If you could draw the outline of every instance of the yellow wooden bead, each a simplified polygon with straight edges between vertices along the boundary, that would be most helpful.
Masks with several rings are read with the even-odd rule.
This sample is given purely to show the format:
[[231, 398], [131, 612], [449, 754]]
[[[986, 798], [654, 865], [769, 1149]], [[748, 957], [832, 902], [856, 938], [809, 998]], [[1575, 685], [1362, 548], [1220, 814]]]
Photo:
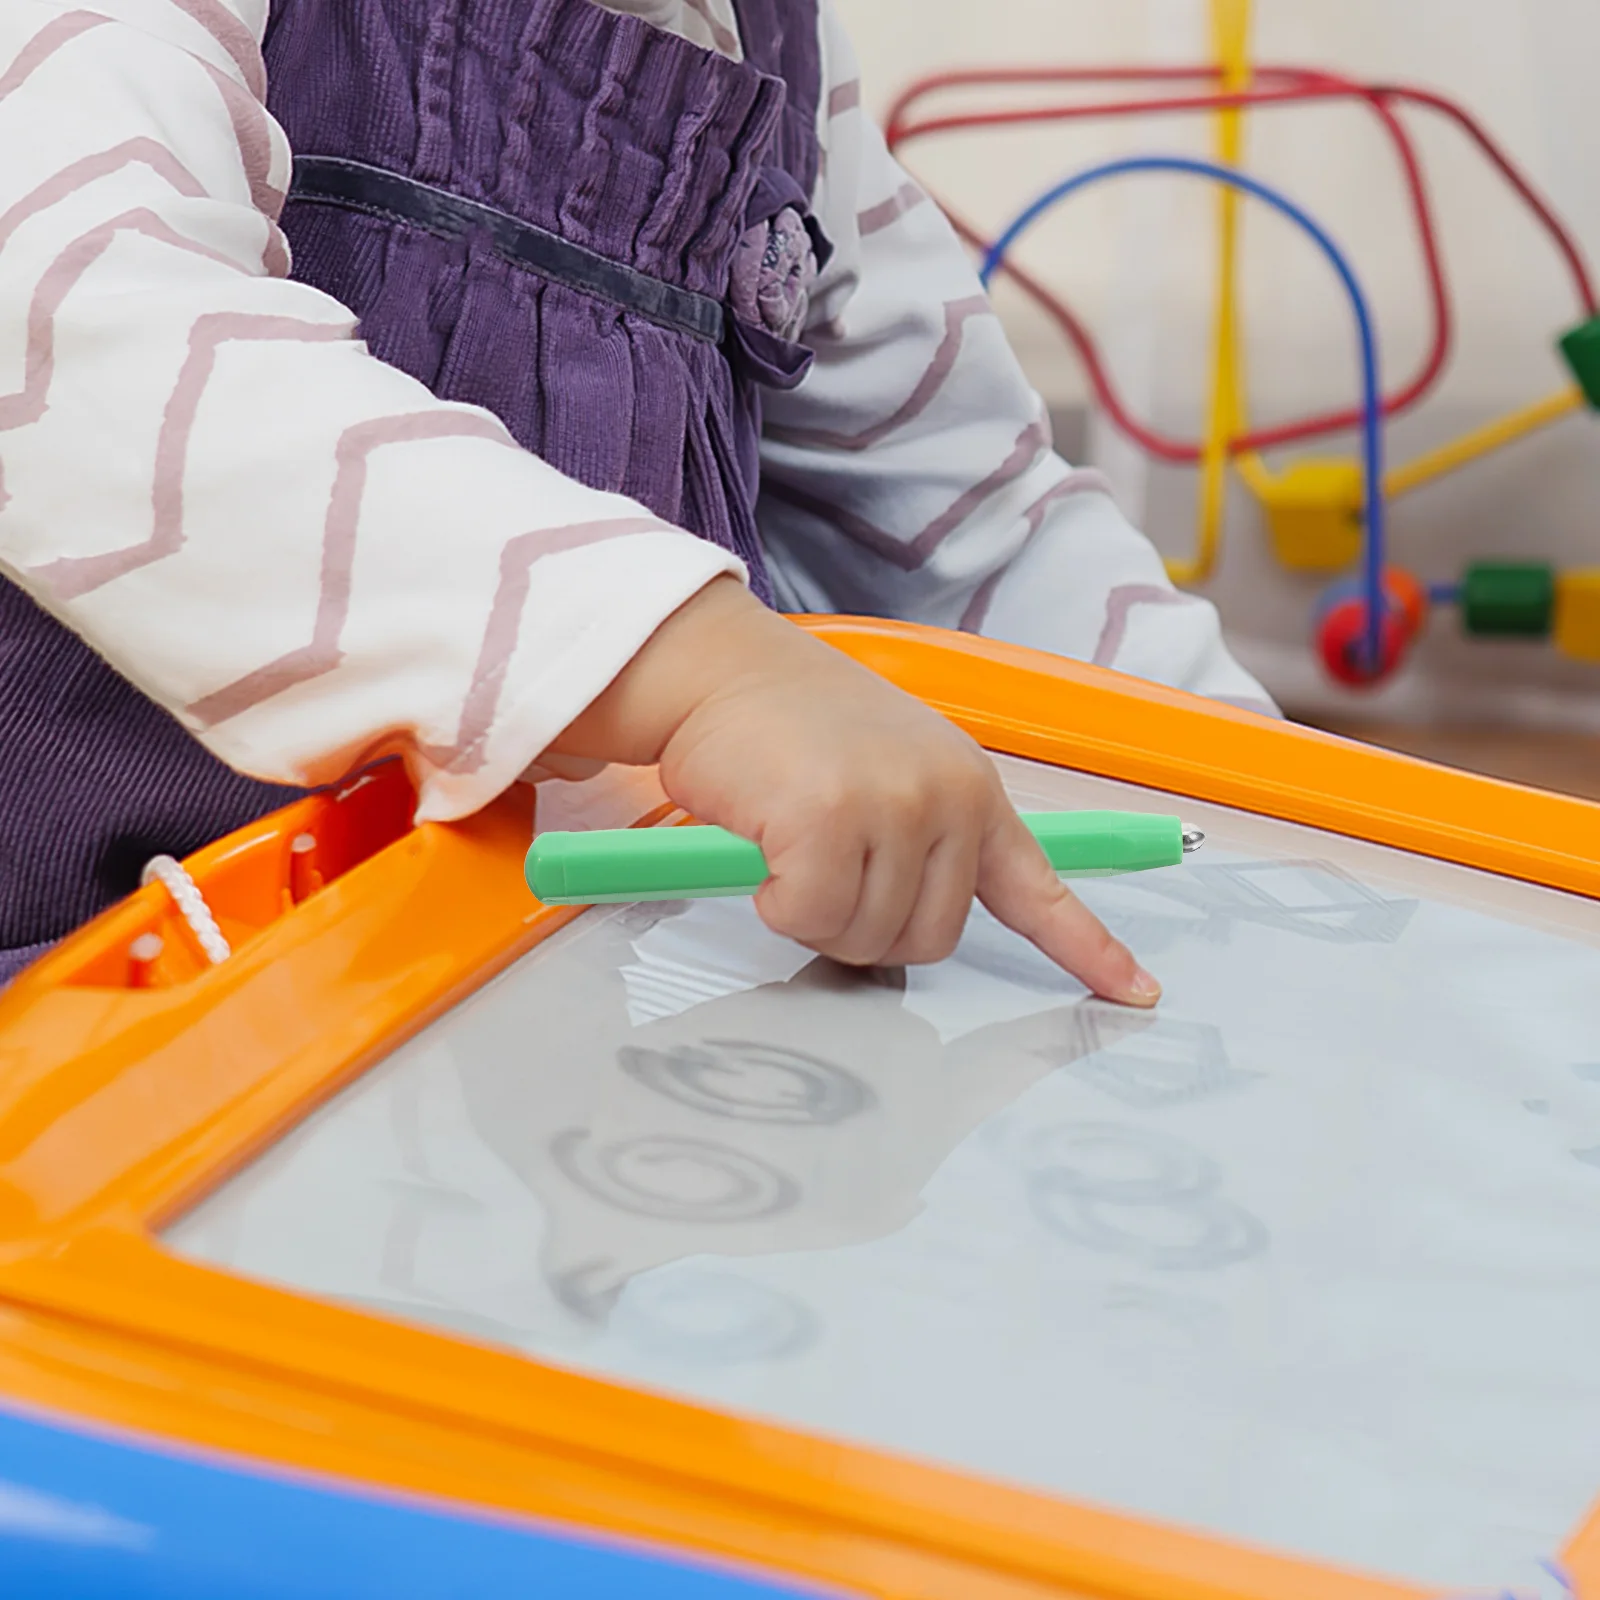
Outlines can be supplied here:
[[1560, 652], [1571, 659], [1600, 664], [1600, 567], [1563, 572], [1557, 575], [1553, 630], [1553, 642]]

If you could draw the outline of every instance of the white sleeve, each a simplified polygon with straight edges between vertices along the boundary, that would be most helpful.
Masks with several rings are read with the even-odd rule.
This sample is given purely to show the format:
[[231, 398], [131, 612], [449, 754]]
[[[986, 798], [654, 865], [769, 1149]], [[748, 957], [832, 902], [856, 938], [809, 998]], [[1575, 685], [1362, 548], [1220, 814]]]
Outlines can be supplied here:
[[799, 389], [767, 400], [761, 525], [780, 598], [792, 610], [862, 612], [960, 629], [1098, 664], [1237, 704], [1272, 709], [1265, 691], [1228, 655], [1213, 606], [1174, 590], [1152, 545], [1121, 516], [1100, 473], [1072, 469], [1053, 450], [1046, 408], [1027, 381], [960, 241], [938, 208], [895, 161], [862, 105], [858, 69], [848, 40], [826, 0], [823, 20], [825, 161], [814, 208], [836, 251], [815, 289], [808, 338], [818, 352], [814, 369]]
[[284, 783], [322, 783], [381, 751], [403, 751], [420, 785], [422, 818], [470, 814], [507, 786], [622, 668], [663, 618], [720, 572], [744, 572], [737, 560], [621, 498], [585, 489], [520, 448], [487, 411], [436, 402], [424, 387], [367, 354], [345, 306], [285, 278], [288, 254], [275, 221], [290, 167], [286, 138], [265, 112], [260, 40], [267, 0], [97, 0], [93, 12], [46, 0], [4, 0], [0, 23], [0, 568], [237, 770]]

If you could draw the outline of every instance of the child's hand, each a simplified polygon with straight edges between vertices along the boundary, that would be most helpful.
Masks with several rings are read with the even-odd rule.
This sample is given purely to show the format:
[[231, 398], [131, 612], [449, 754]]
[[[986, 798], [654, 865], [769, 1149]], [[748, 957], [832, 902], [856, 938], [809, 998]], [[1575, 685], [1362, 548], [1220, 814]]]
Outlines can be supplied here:
[[552, 746], [553, 757], [659, 764], [666, 793], [696, 817], [760, 844], [772, 874], [755, 901], [768, 927], [837, 960], [854, 965], [920, 964], [942, 960], [955, 949], [974, 898], [1098, 994], [1132, 1005], [1152, 1006], [1160, 986], [1061, 883], [1010, 803], [991, 763], [975, 743], [940, 716], [760, 605], [730, 578], [712, 583], [663, 625], [606, 692]]

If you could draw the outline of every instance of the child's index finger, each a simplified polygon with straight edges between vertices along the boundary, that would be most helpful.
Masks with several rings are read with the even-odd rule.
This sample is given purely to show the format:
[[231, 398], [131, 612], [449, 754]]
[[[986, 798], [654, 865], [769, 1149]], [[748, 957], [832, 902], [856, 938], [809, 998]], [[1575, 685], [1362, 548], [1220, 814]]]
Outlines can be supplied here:
[[[1161, 997], [1161, 986], [1060, 879], [1040, 841], [1008, 804], [1001, 809], [985, 843], [978, 884], [978, 899], [1002, 923], [1033, 943], [1041, 952], [1101, 997], [1141, 1008], [1153, 1007]], [[1178, 827], [1178, 860], [1183, 858], [1183, 829]]]

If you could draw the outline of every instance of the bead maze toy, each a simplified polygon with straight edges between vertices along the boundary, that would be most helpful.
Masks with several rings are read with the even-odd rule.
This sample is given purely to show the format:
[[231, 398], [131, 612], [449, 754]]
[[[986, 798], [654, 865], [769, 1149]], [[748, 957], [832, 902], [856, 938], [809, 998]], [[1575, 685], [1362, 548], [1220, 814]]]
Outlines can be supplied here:
[[[1188, 171], [1219, 182], [1219, 273], [1207, 427], [1201, 441], [1171, 439], [1136, 418], [1118, 394], [1091, 332], [1060, 296], [1008, 256], [1017, 232], [996, 244], [946, 208], [958, 233], [985, 256], [986, 276], [1002, 272], [1059, 326], [1081, 358], [1094, 399], [1115, 426], [1156, 460], [1200, 468], [1198, 536], [1194, 556], [1168, 563], [1174, 582], [1195, 587], [1210, 577], [1221, 549], [1224, 490], [1230, 465], [1260, 505], [1270, 550], [1292, 571], [1334, 574], [1359, 563], [1361, 579], [1334, 584], [1316, 605], [1312, 626], [1317, 653], [1331, 678], [1353, 688], [1377, 685], [1398, 671], [1434, 609], [1455, 605], [1469, 637], [1541, 637], [1573, 661], [1600, 662], [1600, 568], [1542, 575], [1511, 562], [1479, 564], [1456, 581], [1423, 582], [1389, 563], [1383, 521], [1388, 503], [1584, 409], [1600, 412], [1600, 303], [1583, 253], [1569, 229], [1476, 117], [1446, 96], [1408, 85], [1364, 82], [1312, 68], [1256, 63], [1250, 53], [1251, 0], [1211, 0], [1212, 62], [1192, 67], [983, 68], [942, 73], [913, 83], [896, 101], [886, 124], [891, 150], [952, 133], [1154, 115], [1208, 115], [1216, 124], [1216, 164], [1160, 156], [1110, 164], [1061, 183], [1029, 220], [1089, 183], [1139, 170]], [[1348, 101], [1369, 107], [1392, 142], [1413, 208], [1432, 309], [1433, 335], [1420, 369], [1390, 394], [1371, 393], [1378, 356], [1364, 357], [1370, 387], [1362, 407], [1265, 427], [1251, 426], [1245, 394], [1238, 299], [1238, 206], [1245, 193], [1289, 211], [1314, 234], [1322, 233], [1300, 207], [1241, 178], [1246, 112]], [[1572, 381], [1560, 390], [1414, 460], [1383, 471], [1373, 435], [1385, 420], [1411, 410], [1434, 390], [1448, 364], [1454, 333], [1447, 274], [1423, 166], [1400, 111], [1419, 109], [1449, 120], [1498, 172], [1553, 243], [1571, 275], [1580, 318], [1557, 342]], [[928, 101], [953, 90], [1077, 87], [1098, 84], [1159, 86], [1159, 93], [1113, 99], [937, 113], [924, 108]], [[1271, 468], [1262, 452], [1312, 441], [1360, 425], [1368, 437], [1363, 461], [1307, 456]]]
[[[768, 933], [744, 899], [579, 907], [540, 904], [522, 877], [529, 839], [691, 828], [647, 774], [514, 792], [466, 823], [411, 825], [412, 792], [395, 762], [299, 803], [163, 871], [0, 993], [0, 1593], [262, 1599], [532, 1594], [745, 1600], [852, 1595], [889, 1600], [1567, 1600], [1600, 1594], [1593, 1239], [1600, 1224], [1600, 806], [1446, 770], [1035, 653], [901, 624], [808, 618], [804, 625], [952, 718], [989, 749], [1017, 809], [1103, 843], [1110, 815], [1150, 819], [1081, 894], [1168, 986], [1156, 1015], [1103, 1006], [978, 912], [953, 960], [934, 968], [853, 976]], [[1539, 593], [1489, 585], [1501, 616], [1530, 624]], [[1178, 817], [1207, 838], [1183, 863]]]

